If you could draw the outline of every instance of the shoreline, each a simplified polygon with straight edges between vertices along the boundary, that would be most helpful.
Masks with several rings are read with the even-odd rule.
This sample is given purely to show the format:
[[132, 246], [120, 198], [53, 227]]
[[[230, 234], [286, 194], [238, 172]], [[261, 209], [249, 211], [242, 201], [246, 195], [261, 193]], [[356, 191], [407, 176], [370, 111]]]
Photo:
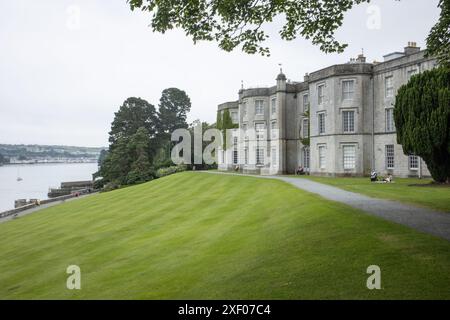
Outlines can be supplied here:
[[[2, 212], [0, 212], [0, 224], [8, 221], [17, 219], [35, 212], [64, 203], [77, 200], [91, 196], [99, 192], [91, 192], [93, 193], [77, 196], [79, 197], [72, 196], [68, 198], [60, 199], [56, 199], [53, 201], [39, 205], [33, 205], [29, 208], [23, 208], [20, 212], [20, 208]], [[5, 213], [11, 211], [12, 213], [7, 215], [3, 217], [1, 215]], [[17, 213], [13, 211], [18, 210]]]
[[39, 162], [21, 163], [8, 163], [0, 164], [0, 168], [2, 166], [7, 166], [24, 165], [36, 165], [55, 164], [91, 164], [98, 163], [98, 161], [93, 161], [85, 162], [79, 161], [81, 162]]

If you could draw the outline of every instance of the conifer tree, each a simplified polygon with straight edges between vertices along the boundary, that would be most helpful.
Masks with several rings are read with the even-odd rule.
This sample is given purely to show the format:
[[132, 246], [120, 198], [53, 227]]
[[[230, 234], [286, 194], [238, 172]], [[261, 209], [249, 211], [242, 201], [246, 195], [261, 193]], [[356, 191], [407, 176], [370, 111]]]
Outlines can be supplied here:
[[397, 131], [397, 142], [403, 146], [403, 150], [405, 154], [414, 154], [423, 158], [434, 180], [438, 182], [449, 182], [450, 176], [450, 69], [445, 67], [441, 67], [413, 76], [410, 81], [399, 89], [396, 99], [394, 114], [395, 123]]

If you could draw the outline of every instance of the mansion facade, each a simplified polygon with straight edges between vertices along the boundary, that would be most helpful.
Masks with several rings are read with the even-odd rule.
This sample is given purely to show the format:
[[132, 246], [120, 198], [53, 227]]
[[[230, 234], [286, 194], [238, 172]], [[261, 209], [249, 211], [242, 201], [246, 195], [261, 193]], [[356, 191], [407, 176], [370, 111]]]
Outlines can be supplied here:
[[417, 156], [403, 153], [402, 146], [397, 143], [393, 114], [396, 92], [413, 75], [435, 67], [437, 63], [435, 59], [425, 57], [425, 51], [421, 51], [414, 43], [409, 43], [403, 52], [395, 52], [384, 56], [384, 62], [367, 63], [365, 57], [361, 55], [347, 63], [336, 65], [305, 75], [303, 82], [290, 82], [281, 71], [277, 77], [275, 86], [263, 88], [240, 89], [238, 101], [224, 103], [218, 106], [218, 113], [229, 111], [233, 122], [239, 126], [231, 131], [226, 148], [218, 149], [218, 170], [238, 170], [245, 173], [264, 174], [294, 174], [299, 166], [313, 175], [346, 176], [358, 176], [369, 175], [372, 170], [382, 175], [391, 174], [398, 177], [421, 177], [430, 175], [425, 163]]

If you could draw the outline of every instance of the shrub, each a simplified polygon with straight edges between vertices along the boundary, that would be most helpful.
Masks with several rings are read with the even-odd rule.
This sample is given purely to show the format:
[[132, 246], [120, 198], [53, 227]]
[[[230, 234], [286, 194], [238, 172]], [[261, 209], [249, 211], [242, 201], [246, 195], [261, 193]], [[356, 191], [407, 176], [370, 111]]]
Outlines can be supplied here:
[[176, 173], [188, 170], [186, 165], [179, 165], [177, 166], [172, 166], [164, 168], [161, 168], [156, 171], [156, 176], [159, 178], [170, 175]]

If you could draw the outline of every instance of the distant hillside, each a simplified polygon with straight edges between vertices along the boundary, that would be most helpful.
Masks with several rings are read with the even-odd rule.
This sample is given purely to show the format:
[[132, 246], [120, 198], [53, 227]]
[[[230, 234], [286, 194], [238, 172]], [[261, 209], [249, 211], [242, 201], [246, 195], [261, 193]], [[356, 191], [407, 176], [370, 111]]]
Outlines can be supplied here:
[[8, 161], [5, 162], [17, 163], [27, 161], [39, 162], [64, 161], [95, 161], [99, 158], [101, 150], [108, 148], [103, 147], [82, 147], [70, 146], [48, 145], [18, 145], [0, 144], [0, 155]]

